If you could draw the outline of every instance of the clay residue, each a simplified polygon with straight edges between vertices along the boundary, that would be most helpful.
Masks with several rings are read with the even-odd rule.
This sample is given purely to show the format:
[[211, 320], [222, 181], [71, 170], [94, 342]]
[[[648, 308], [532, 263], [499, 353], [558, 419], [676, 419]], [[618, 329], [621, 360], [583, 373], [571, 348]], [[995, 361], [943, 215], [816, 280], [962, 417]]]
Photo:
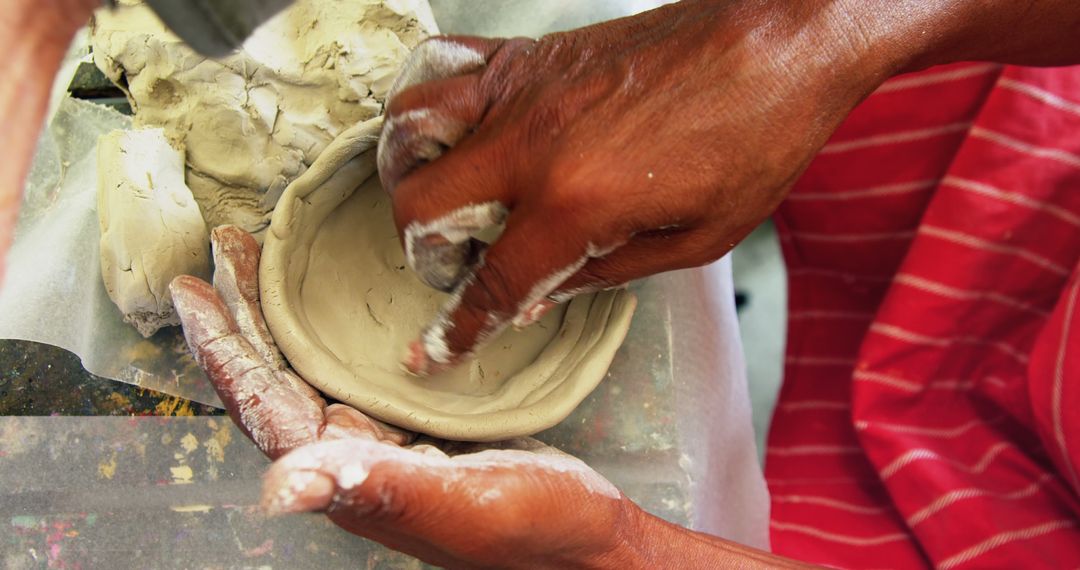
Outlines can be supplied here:
[[230, 222], [256, 234], [267, 226], [270, 212], [287, 184], [303, 172], [329, 143], [348, 126], [378, 115], [398, 69], [414, 46], [435, 30], [426, 0], [301, 0], [260, 28], [236, 54], [216, 62], [197, 55], [169, 31], [146, 6], [132, 0], [123, 0], [116, 11], [99, 13], [93, 25], [92, 40], [96, 65], [127, 92], [138, 126], [161, 126], [173, 145], [187, 147], [187, 181], [210, 227]]

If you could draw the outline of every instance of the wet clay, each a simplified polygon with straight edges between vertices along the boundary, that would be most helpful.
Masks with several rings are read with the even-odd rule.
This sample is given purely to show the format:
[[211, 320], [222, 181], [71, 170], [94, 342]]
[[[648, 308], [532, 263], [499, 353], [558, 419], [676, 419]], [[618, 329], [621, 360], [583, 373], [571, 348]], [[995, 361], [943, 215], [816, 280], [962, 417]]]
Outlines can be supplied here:
[[220, 60], [207, 59], [194, 52], [166, 28], [146, 5], [134, 0], [119, 0], [117, 9], [98, 12], [91, 28], [95, 64], [129, 95], [136, 127], [162, 127], [173, 146], [187, 147], [186, 179], [210, 227], [233, 223], [261, 238], [275, 203], [288, 183], [300, 175], [335, 137], [350, 126], [380, 114], [388, 90], [412, 48], [436, 30], [427, 0], [299, 0], [258, 29], [240, 51]]
[[318, 389], [383, 421], [441, 438], [472, 441], [491, 441], [532, 434], [549, 427], [566, 417], [601, 380], [628, 330], [635, 303], [634, 297], [622, 289], [577, 297], [521, 331], [510, 330], [494, 339], [469, 362], [439, 375], [419, 379], [406, 373], [399, 364], [406, 346], [437, 313], [449, 296], [425, 286], [407, 266], [392, 219], [390, 200], [376, 176], [375, 147], [382, 119], [371, 119], [340, 135], [306, 173], [289, 186], [276, 210], [266, 239], [259, 273], [264, 314], [275, 339], [297, 373]]
[[124, 316], [144, 337], [149, 337], [162, 327], [180, 324], [167, 287], [172, 279], [181, 274], [193, 275], [206, 279], [210, 274], [210, 249], [208, 230], [190, 191], [184, 181], [184, 153], [171, 147], [162, 129], [141, 129], [129, 131], [113, 131], [101, 137], [98, 144], [98, 183], [97, 208], [100, 231], [100, 253], [102, 277], [108, 294]]

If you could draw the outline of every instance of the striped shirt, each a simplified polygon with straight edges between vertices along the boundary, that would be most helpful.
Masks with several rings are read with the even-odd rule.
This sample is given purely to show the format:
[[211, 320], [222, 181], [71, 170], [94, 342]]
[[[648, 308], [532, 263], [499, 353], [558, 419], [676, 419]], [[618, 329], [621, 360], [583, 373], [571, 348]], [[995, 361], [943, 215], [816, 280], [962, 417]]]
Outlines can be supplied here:
[[854, 568], [1059, 568], [1080, 566], [1080, 226], [1080, 67], [1041, 69], [959, 63], [892, 79], [858, 107], [825, 147], [775, 216], [789, 273], [789, 325], [784, 383], [769, 435], [765, 472], [772, 496], [771, 538], [775, 552], [815, 563]]

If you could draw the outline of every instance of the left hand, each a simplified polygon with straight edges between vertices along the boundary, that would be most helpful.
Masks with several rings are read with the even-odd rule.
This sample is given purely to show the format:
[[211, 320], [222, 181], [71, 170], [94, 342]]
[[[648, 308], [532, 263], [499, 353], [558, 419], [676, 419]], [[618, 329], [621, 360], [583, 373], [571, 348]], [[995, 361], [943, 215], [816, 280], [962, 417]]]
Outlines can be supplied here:
[[632, 522], [645, 515], [610, 483], [580, 461], [530, 438], [486, 445], [436, 441], [381, 423], [344, 404], [328, 404], [286, 365], [263, 320], [258, 297], [259, 246], [252, 237], [236, 227], [218, 227], [212, 235], [216, 271], [213, 286], [190, 276], [177, 277], [170, 289], [190, 347], [211, 380], [233, 420], [270, 458], [281, 458], [270, 468], [263, 490], [264, 506], [272, 513], [323, 511], [343, 529], [444, 567], [515, 567], [622, 566], [619, 549], [632, 542], [623, 533], [637, 527]]

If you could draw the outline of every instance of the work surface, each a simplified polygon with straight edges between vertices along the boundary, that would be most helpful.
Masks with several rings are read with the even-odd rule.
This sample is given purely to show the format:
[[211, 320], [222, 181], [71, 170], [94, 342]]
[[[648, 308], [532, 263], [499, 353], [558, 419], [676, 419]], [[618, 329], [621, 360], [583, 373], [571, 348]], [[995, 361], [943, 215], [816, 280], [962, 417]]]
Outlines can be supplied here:
[[[416, 567], [419, 563], [343, 533], [315, 514], [266, 520], [256, 507], [262, 474], [269, 463], [228, 420], [219, 410], [90, 376], [77, 369], [77, 361], [54, 348], [5, 342], [2, 355], [9, 370], [0, 389], [0, 409], [6, 414], [67, 414], [0, 418], [0, 552], [7, 567], [96, 567], [131, 561], [133, 567], [275, 565], [297, 568], [324, 566], [328, 562], [370, 563], [377, 567]], [[661, 291], [680, 290], [690, 296], [702, 273], [666, 275], [637, 286], [643, 302], [633, 333], [638, 341], [620, 351], [609, 377], [565, 422], [538, 437], [586, 461], [647, 510], [679, 524], [693, 525], [752, 542], [764, 529], [763, 495], [745, 494], [747, 477], [759, 476], [752, 445], [725, 447], [724, 441], [751, 440], [745, 396], [723, 382], [687, 383], [681, 379], [706, 379], [705, 369], [730, 378], [711, 361], [709, 353], [693, 355], [688, 338], [716, 338], [707, 321], [693, 316], [708, 313], [708, 307], [659, 303]], [[685, 323], [684, 337], [675, 336], [675, 351], [669, 344], [672, 321]], [[720, 447], [731, 452], [712, 464], [708, 451]], [[715, 519], [704, 505], [722, 506], [727, 517]], [[737, 343], [732, 351], [708, 351], [737, 361]], [[742, 427], [718, 421], [725, 416], [743, 418]]]

